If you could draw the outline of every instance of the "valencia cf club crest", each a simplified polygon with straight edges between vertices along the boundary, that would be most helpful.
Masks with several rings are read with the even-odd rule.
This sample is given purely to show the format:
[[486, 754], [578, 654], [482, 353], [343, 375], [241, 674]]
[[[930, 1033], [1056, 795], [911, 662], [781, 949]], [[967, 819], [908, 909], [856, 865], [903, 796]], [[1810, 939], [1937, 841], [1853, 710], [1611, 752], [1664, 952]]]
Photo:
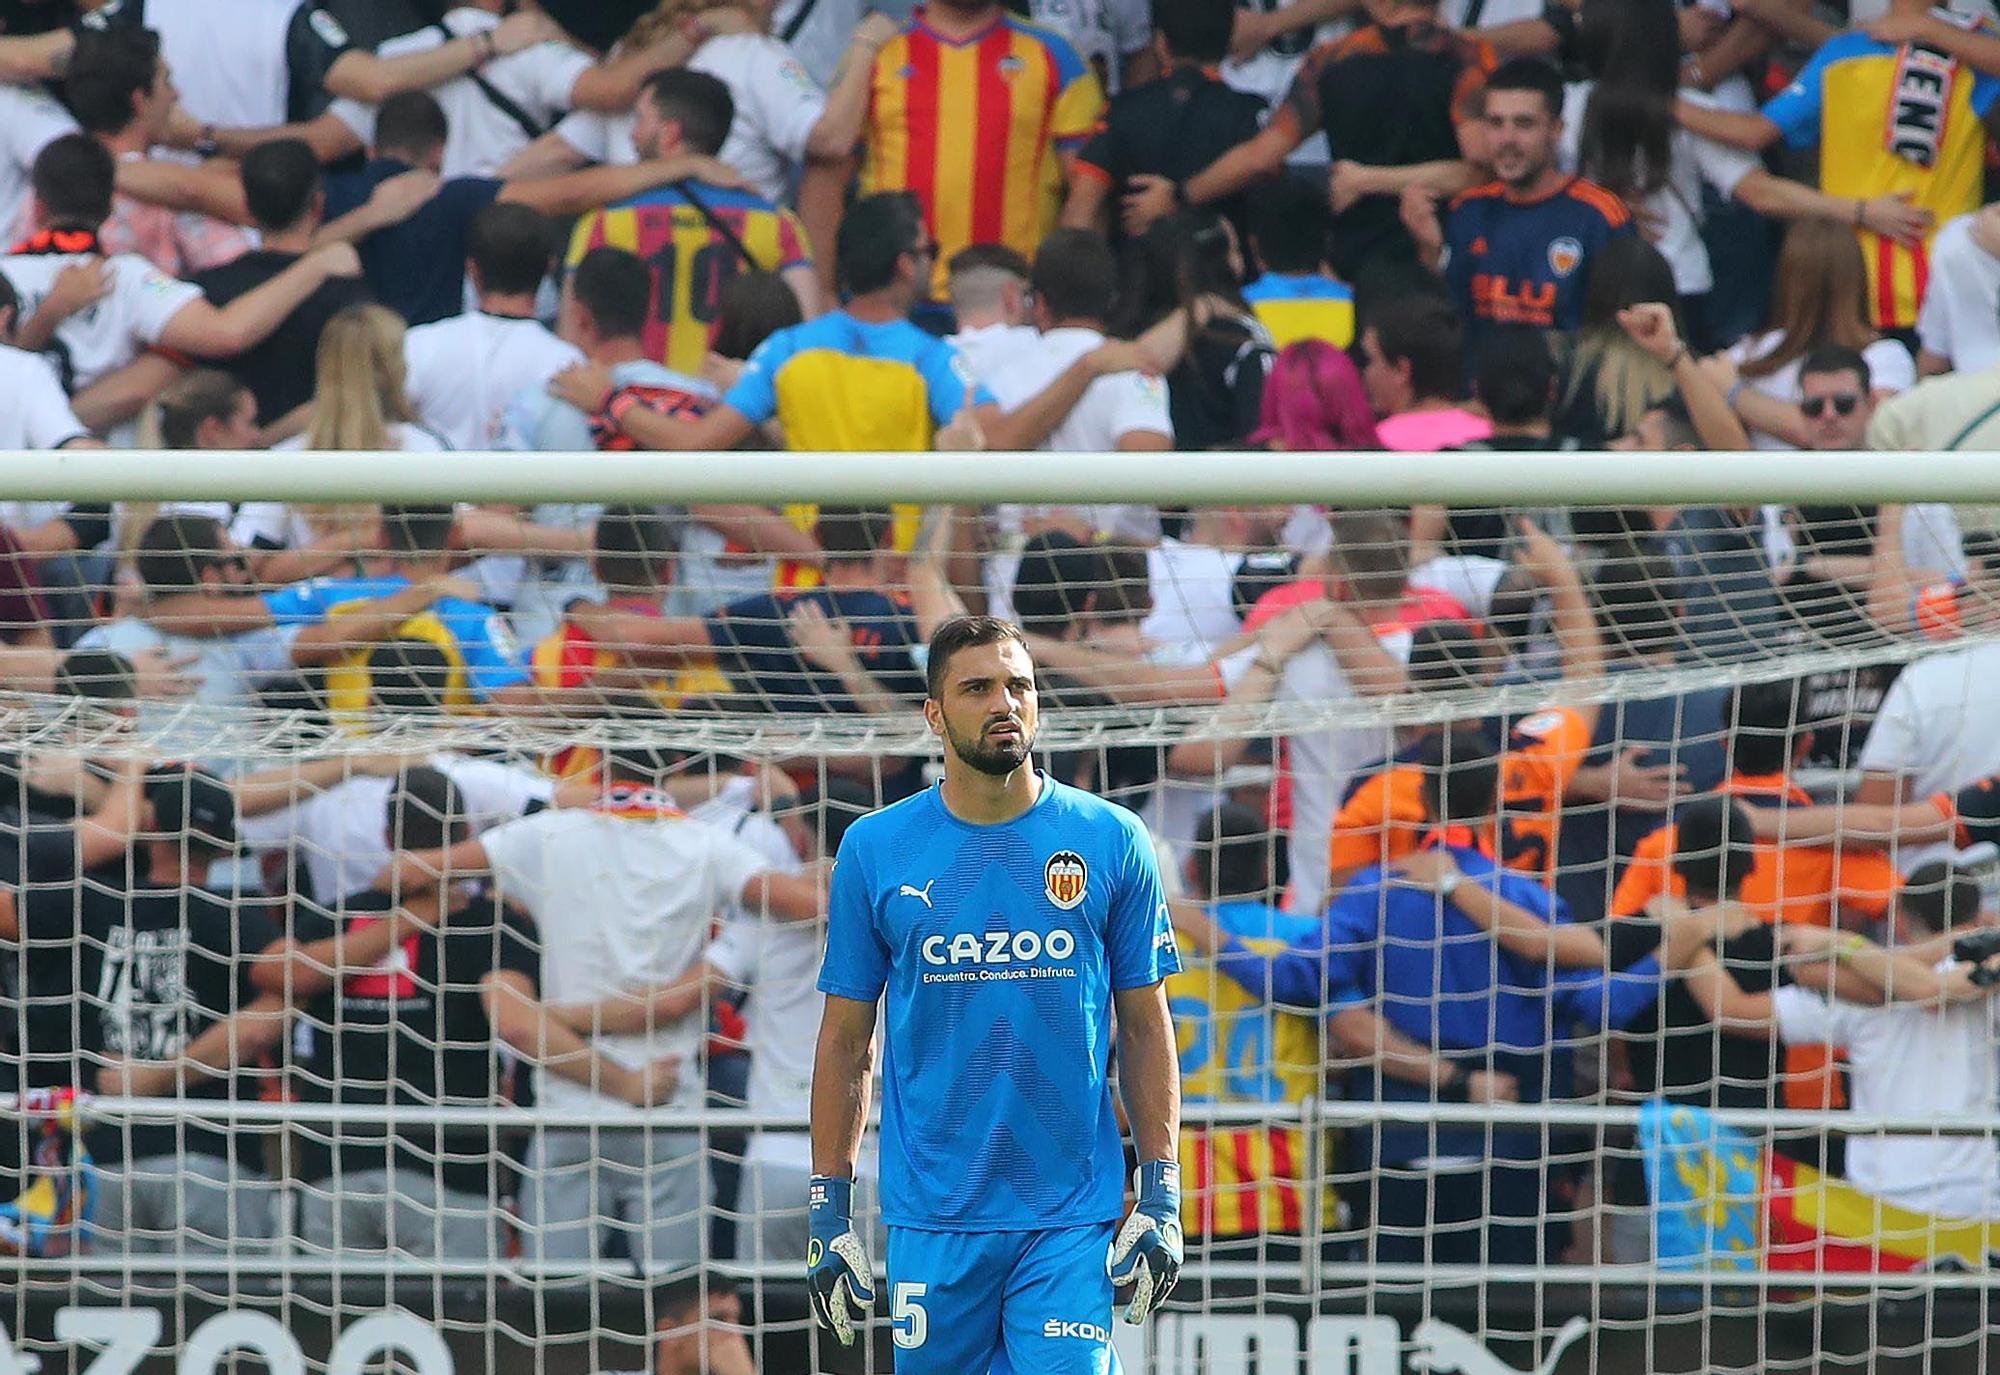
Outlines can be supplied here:
[[1564, 236], [1553, 240], [1548, 247], [1548, 264], [1551, 271], [1557, 278], [1566, 278], [1574, 272], [1581, 263], [1583, 255], [1582, 245], [1573, 237]]
[[1050, 901], [1061, 910], [1070, 911], [1080, 905], [1086, 896], [1088, 879], [1088, 868], [1083, 858], [1075, 852], [1066, 850], [1051, 855], [1045, 866], [1045, 890]]

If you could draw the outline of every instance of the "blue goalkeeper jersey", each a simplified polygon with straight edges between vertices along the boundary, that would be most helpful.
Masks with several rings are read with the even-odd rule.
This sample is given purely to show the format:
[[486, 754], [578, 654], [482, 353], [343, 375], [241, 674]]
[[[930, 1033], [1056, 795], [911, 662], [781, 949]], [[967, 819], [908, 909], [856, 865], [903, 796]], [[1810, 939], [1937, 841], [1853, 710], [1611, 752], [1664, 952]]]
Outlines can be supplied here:
[[1109, 1079], [1114, 992], [1155, 983], [1180, 969], [1154, 852], [1142, 823], [1129, 811], [1044, 776], [1035, 806], [1013, 822], [981, 827], [952, 816], [936, 787], [856, 821], [843, 838], [832, 882], [828, 947], [818, 987], [825, 993], [871, 1003], [887, 990], [882, 1077], [881, 1186], [884, 1219], [889, 1225], [936, 1230], [1037, 1230], [1116, 1220], [1124, 1203], [1122, 1154]]

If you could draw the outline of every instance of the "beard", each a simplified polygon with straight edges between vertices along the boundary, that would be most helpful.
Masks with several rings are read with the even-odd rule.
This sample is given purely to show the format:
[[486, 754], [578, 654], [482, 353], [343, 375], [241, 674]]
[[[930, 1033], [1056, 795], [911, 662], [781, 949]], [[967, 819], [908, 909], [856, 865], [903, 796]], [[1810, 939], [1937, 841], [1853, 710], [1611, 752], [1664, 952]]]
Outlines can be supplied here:
[[984, 732], [997, 722], [987, 722], [979, 735], [969, 738], [962, 736], [946, 722], [945, 735], [950, 751], [964, 763], [975, 770], [993, 777], [1005, 777], [1027, 764], [1034, 745], [1034, 732], [1024, 725], [1020, 737], [996, 741], [989, 740]]

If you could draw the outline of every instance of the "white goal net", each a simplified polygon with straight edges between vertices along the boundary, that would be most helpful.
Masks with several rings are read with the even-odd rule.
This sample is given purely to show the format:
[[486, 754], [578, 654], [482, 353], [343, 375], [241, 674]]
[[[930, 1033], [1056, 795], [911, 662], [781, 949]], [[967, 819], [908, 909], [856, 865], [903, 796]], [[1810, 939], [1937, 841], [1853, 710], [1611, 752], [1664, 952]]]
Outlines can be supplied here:
[[[2000, 539], [1984, 507], [1705, 499], [1689, 477], [1672, 505], [1380, 506], [1382, 474], [1337, 486], [1343, 455], [1326, 457], [1328, 506], [1275, 499], [1245, 470], [1243, 504], [1178, 505], [1078, 476], [1023, 505], [621, 505], [547, 475], [533, 505], [10, 501], [0, 529], [0, 1371], [503, 1372], [888, 1370], [899, 1321], [885, 1290], [867, 1350], [839, 1351], [812, 1332], [804, 1297], [806, 1135], [826, 868], [851, 820], [934, 782], [938, 747], [920, 716], [930, 631], [967, 610], [1018, 620], [1039, 666], [1041, 767], [1138, 812], [1157, 843], [1184, 968], [1167, 983], [1181, 1055], [1187, 1271], [1164, 1313], [1116, 1341], [1134, 1375], [1984, 1370], [2000, 1231], [2000, 941], [1988, 945], [2000, 823]], [[867, 493], [968, 498], [969, 476]], [[1261, 454], [1204, 463], [1212, 494]], [[155, 471], [115, 495], [181, 496]], [[705, 468], [698, 497], [746, 498]]]

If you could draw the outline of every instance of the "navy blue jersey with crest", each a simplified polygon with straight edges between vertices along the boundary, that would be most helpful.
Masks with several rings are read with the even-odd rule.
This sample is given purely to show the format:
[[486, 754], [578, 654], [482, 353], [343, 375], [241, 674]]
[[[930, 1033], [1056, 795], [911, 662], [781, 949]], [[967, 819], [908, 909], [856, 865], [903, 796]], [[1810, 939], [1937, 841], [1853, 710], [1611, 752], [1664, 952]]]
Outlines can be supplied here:
[[1153, 848], [1143, 825], [1130, 811], [1042, 775], [1036, 804], [1012, 822], [982, 827], [953, 817], [935, 787], [855, 822], [841, 843], [831, 888], [828, 948], [818, 986], [824, 993], [872, 1003], [886, 991], [881, 1150], [882, 1216], [892, 1226], [948, 1231], [1041, 1230], [1117, 1220], [1123, 1207], [1123, 1160], [1109, 1080], [1114, 992], [1154, 984], [1180, 969]]
[[1442, 270], [1466, 329], [1468, 355], [1475, 357], [1484, 335], [1496, 326], [1520, 325], [1569, 331], [1580, 327], [1590, 262], [1612, 237], [1632, 232], [1631, 217], [1623, 202], [1606, 189], [1573, 176], [1547, 196], [1532, 200], [1513, 199], [1504, 183], [1495, 182], [1467, 191], [1454, 200], [1442, 224], [1445, 252]]

